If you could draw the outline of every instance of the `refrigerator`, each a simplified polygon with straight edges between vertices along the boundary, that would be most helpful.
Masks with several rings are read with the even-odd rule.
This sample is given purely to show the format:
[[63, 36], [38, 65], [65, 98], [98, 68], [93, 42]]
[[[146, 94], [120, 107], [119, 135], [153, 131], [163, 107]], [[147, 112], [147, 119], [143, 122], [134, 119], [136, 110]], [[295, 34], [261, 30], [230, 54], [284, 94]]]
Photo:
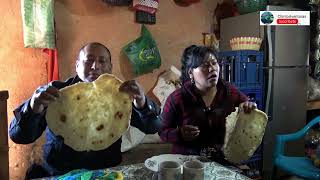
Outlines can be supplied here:
[[[306, 106], [307, 98], [307, 78], [309, 70], [309, 39], [310, 33], [309, 26], [260, 26], [260, 16], [259, 12], [246, 14], [221, 20], [221, 28], [220, 51], [227, 51], [231, 50], [229, 40], [234, 37], [247, 36], [259, 37], [263, 38], [262, 50], [265, 54], [264, 61], [264, 68], [265, 85], [264, 96], [265, 108], [263, 111], [267, 113], [268, 117], [268, 122], [264, 138], [262, 143], [263, 149], [263, 175], [264, 179], [271, 179], [273, 171], [273, 154], [275, 146], [275, 137], [279, 134], [286, 134], [295, 132], [302, 128], [306, 125], [306, 116], [307, 110]], [[304, 144], [303, 140], [293, 142], [286, 145], [286, 154], [290, 156], [299, 156], [304, 155]], [[298, 10], [291, 7], [277, 6], [267, 6], [266, 11], [293, 11]]]

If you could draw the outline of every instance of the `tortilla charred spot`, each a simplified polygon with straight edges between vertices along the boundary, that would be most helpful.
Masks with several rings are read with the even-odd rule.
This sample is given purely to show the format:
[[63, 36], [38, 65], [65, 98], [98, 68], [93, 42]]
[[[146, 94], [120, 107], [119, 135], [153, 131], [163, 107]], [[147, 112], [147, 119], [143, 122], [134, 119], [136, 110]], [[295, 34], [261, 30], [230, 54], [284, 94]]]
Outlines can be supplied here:
[[77, 95], [77, 100], [80, 100], [81, 99], [80, 95]]
[[96, 141], [92, 141], [92, 143], [93, 145], [98, 144], [102, 144], [104, 142], [102, 140], [98, 140]]
[[110, 137], [112, 137], [113, 139], [114, 135], [113, 132], [112, 134], [111, 132]]
[[114, 117], [117, 118], [121, 119], [123, 115], [121, 112], [117, 111], [117, 112]]
[[65, 114], [61, 114], [60, 119], [61, 122], [65, 123], [67, 119], [67, 118]]
[[122, 103], [127, 104], [127, 101], [125, 101]]
[[103, 123], [102, 125], [101, 123], [97, 128], [96, 126], [96, 130], [99, 131], [103, 129], [104, 127]]

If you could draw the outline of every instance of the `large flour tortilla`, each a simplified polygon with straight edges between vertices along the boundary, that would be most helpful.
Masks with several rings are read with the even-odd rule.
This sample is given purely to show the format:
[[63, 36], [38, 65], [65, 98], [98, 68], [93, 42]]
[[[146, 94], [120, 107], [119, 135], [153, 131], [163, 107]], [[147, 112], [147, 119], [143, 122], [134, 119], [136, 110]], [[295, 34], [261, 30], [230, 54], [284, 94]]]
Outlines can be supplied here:
[[108, 147], [121, 137], [122, 134], [128, 129], [130, 122], [132, 106], [129, 95], [118, 90], [122, 82], [113, 75], [106, 74], [99, 77], [98, 79], [91, 83], [85, 83], [83, 82], [61, 89], [61, 96], [55, 101], [49, 104], [47, 111], [46, 118], [48, 126], [56, 135], [61, 135], [64, 139], [64, 143], [77, 151], [101, 150]]
[[238, 112], [238, 108], [237, 110], [229, 115], [226, 120], [226, 128], [225, 143], [223, 148], [224, 150], [224, 154], [227, 160], [231, 162], [238, 163], [242, 161], [248, 160], [253, 154], [257, 148], [261, 143], [264, 134], [267, 121], [267, 115], [263, 112], [257, 109], [254, 110], [250, 113]]

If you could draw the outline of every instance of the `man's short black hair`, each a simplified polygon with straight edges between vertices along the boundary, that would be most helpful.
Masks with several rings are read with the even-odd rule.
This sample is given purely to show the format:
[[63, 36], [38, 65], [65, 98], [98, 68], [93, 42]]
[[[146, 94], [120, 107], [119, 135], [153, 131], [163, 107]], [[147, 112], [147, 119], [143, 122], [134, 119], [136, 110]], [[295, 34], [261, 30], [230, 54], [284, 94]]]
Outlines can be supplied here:
[[[111, 61], [111, 53], [108, 48], [104, 45], [98, 42], [91, 42], [89, 43], [88, 43], [82, 46], [79, 50], [79, 54], [80, 54], [81, 50], [82, 52], [86, 46], [91, 45], [96, 46], [100, 46], [104, 48], [108, 53], [110, 58], [110, 63]], [[78, 59], [79, 61], [79, 56], [78, 54]]]

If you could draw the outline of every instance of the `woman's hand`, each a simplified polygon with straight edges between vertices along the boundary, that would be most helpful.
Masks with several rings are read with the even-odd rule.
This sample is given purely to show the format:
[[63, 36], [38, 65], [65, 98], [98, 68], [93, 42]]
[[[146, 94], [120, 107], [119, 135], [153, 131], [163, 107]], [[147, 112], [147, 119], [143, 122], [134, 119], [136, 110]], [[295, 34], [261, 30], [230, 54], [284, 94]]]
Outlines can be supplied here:
[[125, 81], [119, 88], [120, 91], [128, 93], [130, 97], [133, 101], [135, 107], [139, 109], [141, 109], [145, 106], [146, 100], [144, 91], [141, 85], [135, 80], [128, 80], [130, 81]]
[[189, 125], [182, 125], [184, 126], [180, 127], [180, 132], [183, 139], [183, 140], [187, 141], [191, 141], [195, 139], [199, 136], [200, 132], [199, 128], [195, 126]]
[[245, 113], [250, 113], [252, 110], [257, 108], [257, 104], [253, 102], [246, 101], [246, 102], [241, 103], [239, 106], [240, 110], [244, 110]]

